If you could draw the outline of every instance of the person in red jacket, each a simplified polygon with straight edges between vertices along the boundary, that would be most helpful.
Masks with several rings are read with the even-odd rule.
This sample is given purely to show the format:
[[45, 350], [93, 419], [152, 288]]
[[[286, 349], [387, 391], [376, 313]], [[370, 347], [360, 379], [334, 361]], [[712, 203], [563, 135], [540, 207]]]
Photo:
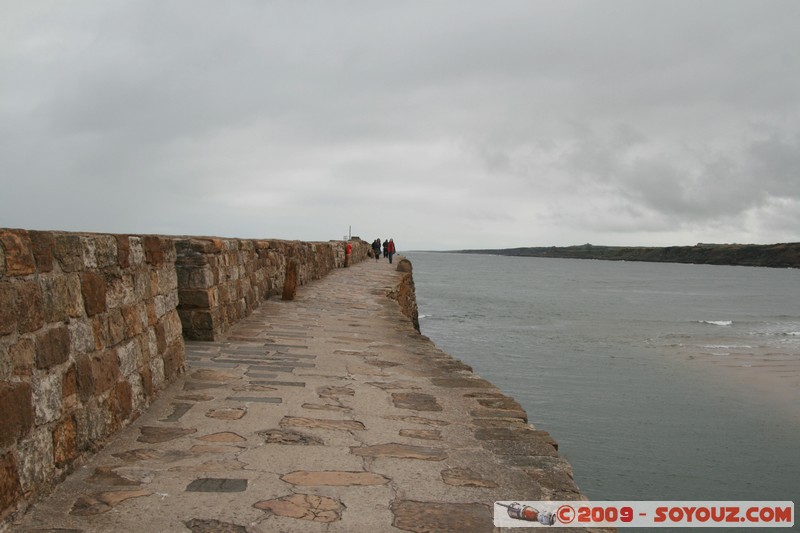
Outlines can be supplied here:
[[395, 245], [393, 241], [394, 240], [390, 238], [388, 244], [388, 258], [390, 265], [392, 262], [393, 255], [396, 253]]

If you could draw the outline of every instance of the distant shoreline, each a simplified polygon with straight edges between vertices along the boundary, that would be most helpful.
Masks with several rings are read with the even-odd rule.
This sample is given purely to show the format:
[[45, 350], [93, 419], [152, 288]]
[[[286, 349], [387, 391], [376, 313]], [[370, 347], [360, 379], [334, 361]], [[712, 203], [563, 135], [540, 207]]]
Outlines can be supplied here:
[[761, 245], [751, 244], [698, 244], [694, 246], [650, 247], [631, 247], [605, 246], [588, 244], [565, 247], [528, 247], [497, 249], [475, 249], [451, 251], [447, 253], [485, 254], [524, 257], [570, 258], [621, 261], [659, 262], [743, 266], [751, 266], [777, 268], [800, 268], [800, 242]]

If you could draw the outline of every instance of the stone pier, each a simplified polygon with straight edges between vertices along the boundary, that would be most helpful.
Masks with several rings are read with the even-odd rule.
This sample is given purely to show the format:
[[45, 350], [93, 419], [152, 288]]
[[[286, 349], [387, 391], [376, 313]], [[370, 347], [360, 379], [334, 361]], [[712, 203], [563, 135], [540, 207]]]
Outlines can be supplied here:
[[115, 435], [104, 449], [78, 466], [56, 489], [6, 526], [9, 532], [94, 533], [118, 531], [194, 532], [471, 532], [492, 531], [493, 501], [574, 500], [582, 498], [553, 437], [531, 426], [522, 407], [457, 359], [441, 351], [416, 330], [408, 296], [411, 276], [384, 262], [363, 261], [297, 288], [294, 300], [269, 299], [212, 341], [185, 341], [186, 372], [164, 390], [143, 415]]

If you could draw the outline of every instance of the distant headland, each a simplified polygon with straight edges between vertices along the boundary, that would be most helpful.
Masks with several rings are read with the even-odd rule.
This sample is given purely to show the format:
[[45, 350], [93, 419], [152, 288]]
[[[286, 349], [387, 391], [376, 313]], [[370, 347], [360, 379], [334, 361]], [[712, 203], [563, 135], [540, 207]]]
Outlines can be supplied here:
[[631, 247], [605, 246], [588, 244], [565, 247], [527, 247], [500, 249], [480, 249], [455, 251], [450, 253], [488, 254], [527, 257], [569, 258], [621, 261], [659, 262], [769, 267], [778, 268], [800, 268], [800, 242], [762, 245], [752, 244], [713, 244], [699, 243], [693, 246], [649, 247]]

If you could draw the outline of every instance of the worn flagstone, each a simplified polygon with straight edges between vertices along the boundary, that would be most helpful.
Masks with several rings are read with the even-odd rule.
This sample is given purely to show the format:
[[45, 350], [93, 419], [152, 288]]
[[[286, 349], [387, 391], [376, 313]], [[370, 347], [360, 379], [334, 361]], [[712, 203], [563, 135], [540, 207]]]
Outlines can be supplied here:
[[117, 453], [112, 455], [120, 459], [125, 462], [130, 463], [140, 461], [175, 462], [186, 458], [189, 454], [186, 452], [178, 450], [163, 450], [151, 448], [140, 448]]
[[421, 411], [442, 411], [442, 407], [434, 396], [429, 394], [412, 392], [406, 393], [392, 393], [392, 400], [395, 406], [399, 408]]
[[351, 387], [335, 386], [328, 386], [317, 389], [317, 393], [320, 398], [329, 398], [338, 399], [344, 397], [351, 397], [355, 395], [355, 391]]
[[321, 438], [296, 431], [279, 429], [272, 429], [268, 430], [260, 431], [256, 434], [264, 438], [266, 444], [296, 445], [320, 445], [325, 444]]
[[301, 406], [305, 409], [326, 411], [347, 412], [352, 411], [351, 407], [329, 404], [305, 403]]
[[247, 409], [243, 408], [221, 408], [217, 409], [212, 409], [205, 413], [206, 417], [224, 420], [238, 420], [244, 417], [247, 413]]
[[143, 490], [129, 491], [112, 491], [97, 493], [79, 497], [75, 502], [69, 514], [80, 516], [84, 516], [95, 515], [105, 513], [111, 510], [118, 505], [128, 499], [149, 496], [153, 493]]
[[240, 435], [236, 433], [232, 432], [221, 432], [212, 434], [199, 437], [196, 439], [211, 442], [243, 442], [247, 440]]
[[137, 486], [142, 484], [142, 482], [125, 477], [114, 471], [114, 468], [110, 466], [102, 466], [96, 468], [93, 474], [87, 480], [87, 482], [100, 485], [121, 486]]
[[280, 423], [281, 427], [298, 427], [324, 429], [347, 431], [356, 430], [361, 431], [366, 429], [362, 422], [354, 420], [321, 419], [301, 417], [284, 417]]
[[431, 426], [441, 427], [450, 425], [450, 422], [442, 420], [423, 417], [411, 415], [407, 416], [399, 415], [390, 415], [383, 418], [390, 420], [395, 420], [414, 423]]
[[429, 440], [442, 440], [441, 430], [410, 429], [402, 429], [398, 432], [400, 436], [420, 439]]
[[204, 492], [221, 493], [242, 492], [246, 490], [248, 483], [248, 479], [236, 478], [200, 478], [191, 482], [186, 488], [186, 492]]
[[344, 506], [337, 500], [328, 497], [309, 494], [295, 494], [277, 499], [260, 501], [254, 504], [255, 508], [280, 516], [325, 523], [331, 523], [339, 520]]

